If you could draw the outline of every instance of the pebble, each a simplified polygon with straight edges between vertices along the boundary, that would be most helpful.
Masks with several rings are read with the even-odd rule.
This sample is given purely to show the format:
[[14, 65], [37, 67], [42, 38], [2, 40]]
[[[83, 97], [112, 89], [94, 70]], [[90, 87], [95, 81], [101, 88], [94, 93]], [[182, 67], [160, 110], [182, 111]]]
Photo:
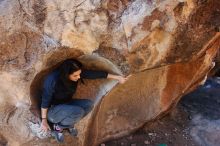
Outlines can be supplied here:
[[154, 134], [152, 133], [148, 133], [149, 136], [152, 136]]
[[101, 144], [101, 146], [105, 146], [105, 144]]
[[151, 143], [147, 140], [145, 140], [144, 143], [145, 144], [147, 145]]
[[149, 136], [156, 136], [156, 133], [148, 133]]
[[131, 136], [129, 136], [128, 139], [132, 140], [134, 138]]

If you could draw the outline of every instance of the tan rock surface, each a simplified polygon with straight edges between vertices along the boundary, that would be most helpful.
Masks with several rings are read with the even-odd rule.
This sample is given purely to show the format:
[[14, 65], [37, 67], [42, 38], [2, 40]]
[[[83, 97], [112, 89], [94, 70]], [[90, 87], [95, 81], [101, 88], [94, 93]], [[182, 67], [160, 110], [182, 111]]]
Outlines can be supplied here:
[[[215, 28], [220, 26], [220, 0], [209, 0], [205, 1], [199, 0], [120, 0], [116, 1], [104, 0], [65, 0], [61, 1], [55, 0], [28, 0], [1, 0], [0, 5], [0, 103], [0, 129], [0, 140], [9, 145], [51, 145], [57, 142], [48, 139], [40, 140], [35, 138], [27, 123], [34, 118], [28, 108], [34, 104], [34, 99], [39, 96], [38, 92], [44, 76], [57, 64], [67, 58], [73, 57], [78, 58], [89, 68], [102, 69], [114, 73], [128, 75], [133, 75], [126, 84], [120, 85], [111, 80], [103, 80], [87, 81], [85, 86], [80, 86], [75, 98], [89, 97], [96, 101], [96, 105], [93, 111], [77, 125], [79, 132], [78, 138], [66, 138], [66, 145], [96, 145], [105, 140], [125, 135], [137, 129], [147, 122], [159, 117], [175, 105], [183, 95], [194, 89], [205, 80], [206, 75], [213, 66], [212, 62], [219, 47], [220, 35]], [[90, 92], [85, 92], [88, 88]]]

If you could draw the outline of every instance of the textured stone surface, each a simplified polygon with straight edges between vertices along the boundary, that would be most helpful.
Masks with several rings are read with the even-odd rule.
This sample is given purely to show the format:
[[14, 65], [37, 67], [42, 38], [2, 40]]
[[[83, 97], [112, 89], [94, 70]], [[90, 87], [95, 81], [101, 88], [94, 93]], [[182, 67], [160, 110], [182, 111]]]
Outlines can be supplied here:
[[[194, 89], [203, 80], [211, 66], [210, 58], [208, 57], [201, 58], [197, 60], [186, 63], [179, 63], [159, 68], [149, 70], [139, 73], [132, 77], [127, 83], [123, 85], [119, 85], [115, 88], [107, 95], [103, 99], [99, 106], [98, 112], [95, 119], [91, 125], [93, 128], [90, 134], [91, 138], [88, 140], [92, 141], [92, 139], [98, 139], [93, 143], [100, 143], [103, 139], [106, 140], [114, 136], [116, 137], [124, 134], [130, 131], [134, 130], [134, 127], [141, 127], [146, 122], [156, 117], [173, 106], [177, 103], [181, 96]], [[214, 53], [209, 50], [210, 53]]]
[[[77, 124], [79, 135], [77, 139], [66, 138], [67, 145], [71, 143], [75, 145], [96, 145], [102, 141], [127, 134], [137, 129], [148, 121], [152, 120], [165, 113], [177, 103], [181, 96], [194, 89], [202, 82], [213, 65], [212, 61], [219, 47], [219, 34], [215, 30], [220, 24], [220, 1], [216, 0], [154, 0], [119, 0], [115, 1], [105, 0], [50, 0], [46, 1], [42, 0], [1, 0], [0, 5], [0, 99], [1, 108], [0, 123], [2, 143], [7, 143], [11, 145], [45, 145], [56, 144], [48, 139], [38, 141], [27, 125], [29, 120], [33, 121], [34, 117], [29, 110], [30, 105], [34, 105], [34, 99], [39, 97], [40, 86], [45, 75], [64, 59], [72, 57], [79, 58], [89, 68], [105, 70], [115, 74], [133, 75], [124, 85], [118, 85], [116, 81], [104, 80], [86, 81], [86, 85], [80, 85], [75, 98], [82, 98], [87, 97], [95, 100], [96, 106], [89, 115]], [[88, 88], [90, 92], [85, 92]]]

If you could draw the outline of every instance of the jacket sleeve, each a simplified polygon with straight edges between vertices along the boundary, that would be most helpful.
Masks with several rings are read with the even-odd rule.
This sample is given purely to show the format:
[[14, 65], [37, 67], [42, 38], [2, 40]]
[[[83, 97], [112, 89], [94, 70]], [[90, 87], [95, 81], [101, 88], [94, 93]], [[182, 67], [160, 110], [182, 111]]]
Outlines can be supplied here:
[[103, 78], [107, 78], [108, 74], [107, 72], [103, 71], [88, 70], [82, 70], [81, 75], [80, 73], [81, 78], [90, 79], [96, 79]]
[[54, 81], [53, 76], [48, 76], [44, 82], [43, 86], [43, 90], [41, 100], [41, 108], [49, 108], [49, 107], [51, 103], [53, 94], [55, 89], [54, 90], [55, 86], [55, 79]]

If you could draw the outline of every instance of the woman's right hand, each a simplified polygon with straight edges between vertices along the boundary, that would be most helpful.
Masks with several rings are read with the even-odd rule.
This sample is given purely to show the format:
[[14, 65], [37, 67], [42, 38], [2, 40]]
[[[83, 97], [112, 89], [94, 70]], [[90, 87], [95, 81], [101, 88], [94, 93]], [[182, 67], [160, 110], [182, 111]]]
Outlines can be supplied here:
[[41, 130], [44, 132], [48, 132], [48, 130], [51, 130], [49, 125], [47, 121], [47, 119], [42, 119], [41, 126]]

